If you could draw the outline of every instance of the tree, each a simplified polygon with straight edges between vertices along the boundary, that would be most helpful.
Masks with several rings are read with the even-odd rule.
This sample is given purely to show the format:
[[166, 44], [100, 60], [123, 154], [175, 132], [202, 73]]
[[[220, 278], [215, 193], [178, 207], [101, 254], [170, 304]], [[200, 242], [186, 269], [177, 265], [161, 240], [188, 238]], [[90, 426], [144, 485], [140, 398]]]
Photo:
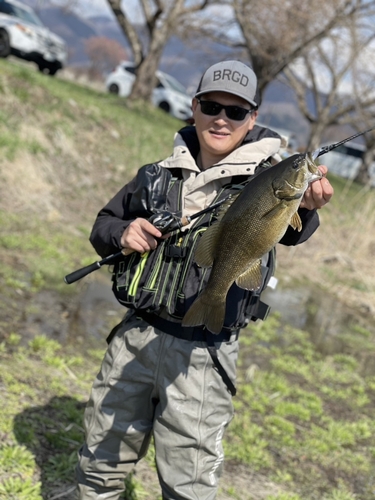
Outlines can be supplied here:
[[126, 49], [121, 44], [114, 40], [109, 39], [105, 37], [92, 37], [85, 41], [85, 51], [90, 61], [89, 72], [91, 78], [97, 78], [101, 79], [103, 75], [109, 72], [123, 60], [129, 58]]
[[361, 137], [365, 145], [365, 150], [362, 158], [362, 162], [355, 176], [354, 180], [363, 185], [369, 185], [373, 179], [374, 172], [370, 173], [374, 164], [375, 156], [375, 131], [373, 131], [375, 119], [375, 106], [370, 106], [367, 108], [363, 107], [356, 112], [356, 119], [350, 125], [358, 132], [369, 130], [369, 131]]
[[144, 20], [141, 33], [130, 20], [126, 8], [121, 8], [121, 0], [108, 0], [108, 3], [117, 19], [121, 28], [129, 43], [132, 51], [134, 61], [137, 66], [136, 79], [129, 99], [139, 99], [150, 100], [152, 93], [157, 81], [156, 74], [165, 45], [171, 36], [176, 33], [181, 22], [192, 14], [203, 10], [214, 1], [210, 0], [196, 0], [192, 1], [180, 0], [139, 0]]
[[[294, 0], [283, 2], [276, 0], [264, 0], [260, 2], [253, 0], [221, 0], [224, 4], [233, 6], [236, 22], [240, 29], [237, 41], [231, 37], [228, 43], [244, 49], [258, 77], [261, 94], [270, 82], [285, 75], [296, 92], [299, 108], [311, 125], [311, 133], [308, 148], [312, 150], [319, 146], [324, 130], [330, 125], [340, 123], [359, 122], [359, 111], [374, 109], [374, 70], [367, 76], [366, 85], [358, 80], [358, 61], [365, 48], [370, 46], [374, 38], [374, 25], [375, 2], [371, 0]], [[368, 168], [372, 153], [368, 151], [365, 156], [366, 166], [359, 171], [363, 179], [368, 178]], [[349, 78], [352, 83], [352, 92], [346, 94], [340, 91]], [[374, 48], [370, 57], [360, 69], [363, 75], [363, 70], [374, 57]], [[307, 97], [312, 95], [316, 104], [312, 107], [308, 105]], [[375, 114], [371, 113], [367, 119], [374, 121]], [[320, 84], [322, 80], [326, 82], [325, 88]], [[222, 39], [224, 33], [215, 34]], [[299, 66], [297, 71], [296, 60]], [[301, 78], [301, 65], [303, 69]]]
[[[375, 3], [373, 0], [331, 0], [327, 2], [323, 0], [289, 0], [282, 2], [278, 0], [264, 0], [260, 2], [256, 0], [222, 0], [223, 4], [234, 7], [235, 21], [239, 28], [240, 34], [237, 41], [232, 38], [227, 41], [233, 46], [242, 47], [246, 52], [249, 59], [259, 80], [259, 89], [261, 94], [269, 83], [282, 73], [289, 64], [305, 53], [307, 49], [313, 46], [326, 37], [335, 29], [346, 23], [347, 19], [359, 12], [370, 12]], [[224, 37], [225, 33], [219, 32], [216, 36]]]
[[356, 96], [352, 92], [342, 89], [348, 86], [348, 80], [357, 77], [353, 73], [353, 64], [359, 53], [365, 45], [371, 42], [372, 36], [360, 44], [351, 44], [347, 37], [341, 33], [318, 44], [304, 56], [299, 59], [295, 65], [291, 65], [284, 70], [284, 75], [290, 86], [294, 89], [297, 99], [299, 109], [310, 124], [310, 137], [307, 146], [310, 151], [319, 147], [325, 129], [333, 125], [349, 123], [354, 121], [359, 108], [375, 105], [375, 96], [373, 90], [369, 88], [366, 91], [363, 87], [361, 94]]
[[[375, 76], [375, 65], [372, 65], [375, 50], [374, 43], [375, 37], [371, 19], [370, 24], [358, 13], [347, 19], [347, 24], [338, 30], [334, 30], [329, 36], [320, 42], [297, 61], [284, 70], [284, 75], [296, 94], [299, 109], [311, 126], [310, 131], [310, 137], [307, 148], [313, 150], [320, 146], [324, 131], [336, 125], [350, 125], [351, 133], [361, 132], [374, 126], [375, 112], [375, 94], [374, 90]], [[356, 180], [364, 184], [368, 183], [370, 179], [370, 168], [373, 161], [375, 142], [375, 134], [367, 134], [361, 137], [366, 144], [366, 150]]]

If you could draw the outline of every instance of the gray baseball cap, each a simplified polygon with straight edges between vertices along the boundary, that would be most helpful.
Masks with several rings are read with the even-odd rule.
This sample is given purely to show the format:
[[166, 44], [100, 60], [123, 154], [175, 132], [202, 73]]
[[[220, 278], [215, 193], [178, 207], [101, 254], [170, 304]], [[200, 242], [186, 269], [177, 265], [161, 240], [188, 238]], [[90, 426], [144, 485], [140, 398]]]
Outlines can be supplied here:
[[210, 92], [217, 91], [227, 92], [238, 96], [246, 100], [253, 106], [257, 108], [258, 104], [255, 100], [257, 88], [257, 78], [253, 70], [248, 66], [236, 60], [228, 60], [213, 65], [206, 70], [201, 79], [196, 92], [195, 97], [199, 97], [203, 94]]

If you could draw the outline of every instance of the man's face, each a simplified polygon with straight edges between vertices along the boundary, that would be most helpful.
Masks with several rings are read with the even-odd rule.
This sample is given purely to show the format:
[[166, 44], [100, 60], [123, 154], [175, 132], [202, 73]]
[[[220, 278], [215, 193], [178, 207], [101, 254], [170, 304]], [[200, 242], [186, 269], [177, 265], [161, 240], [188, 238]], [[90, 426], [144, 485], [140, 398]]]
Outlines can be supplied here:
[[[253, 128], [258, 112], [254, 111], [251, 113], [247, 113], [244, 119], [239, 121], [228, 118], [223, 108], [218, 115], [212, 116], [204, 114], [201, 109], [201, 105], [195, 97], [192, 104], [193, 114], [195, 121], [196, 129], [200, 145], [203, 168], [207, 168], [211, 165], [223, 159], [241, 144], [248, 131]], [[239, 106], [250, 110], [252, 105], [240, 97], [224, 92], [215, 91], [200, 96], [199, 99], [203, 101], [213, 101], [223, 105]]]

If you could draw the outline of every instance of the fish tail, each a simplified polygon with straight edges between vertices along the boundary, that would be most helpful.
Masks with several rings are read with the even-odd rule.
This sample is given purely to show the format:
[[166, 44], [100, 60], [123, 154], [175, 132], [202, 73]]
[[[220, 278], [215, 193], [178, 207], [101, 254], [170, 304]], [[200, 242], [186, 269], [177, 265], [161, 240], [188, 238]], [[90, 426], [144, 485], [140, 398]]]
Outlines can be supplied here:
[[186, 313], [182, 321], [182, 326], [195, 326], [204, 325], [211, 332], [215, 334], [219, 334], [223, 327], [224, 322], [226, 305], [225, 296], [222, 301], [213, 301], [211, 296], [205, 289], [192, 304], [192, 305]]

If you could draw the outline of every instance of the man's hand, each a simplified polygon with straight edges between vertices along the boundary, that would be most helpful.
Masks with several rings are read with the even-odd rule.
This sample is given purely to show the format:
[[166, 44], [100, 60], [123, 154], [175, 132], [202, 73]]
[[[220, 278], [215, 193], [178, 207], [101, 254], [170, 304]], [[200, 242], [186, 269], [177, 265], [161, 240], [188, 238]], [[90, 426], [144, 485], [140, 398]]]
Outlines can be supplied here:
[[333, 195], [334, 191], [332, 186], [328, 180], [325, 176], [326, 176], [328, 170], [326, 166], [320, 164], [319, 169], [324, 176], [320, 179], [311, 183], [305, 192], [300, 205], [301, 208], [306, 208], [309, 210], [322, 208], [326, 204], [328, 203]]
[[129, 224], [129, 225], [125, 230], [121, 238], [121, 244], [123, 248], [128, 249], [142, 253], [149, 251], [157, 247], [157, 242], [156, 238], [162, 238], [162, 233], [158, 229], [145, 219], [141, 218], [137, 218]]

